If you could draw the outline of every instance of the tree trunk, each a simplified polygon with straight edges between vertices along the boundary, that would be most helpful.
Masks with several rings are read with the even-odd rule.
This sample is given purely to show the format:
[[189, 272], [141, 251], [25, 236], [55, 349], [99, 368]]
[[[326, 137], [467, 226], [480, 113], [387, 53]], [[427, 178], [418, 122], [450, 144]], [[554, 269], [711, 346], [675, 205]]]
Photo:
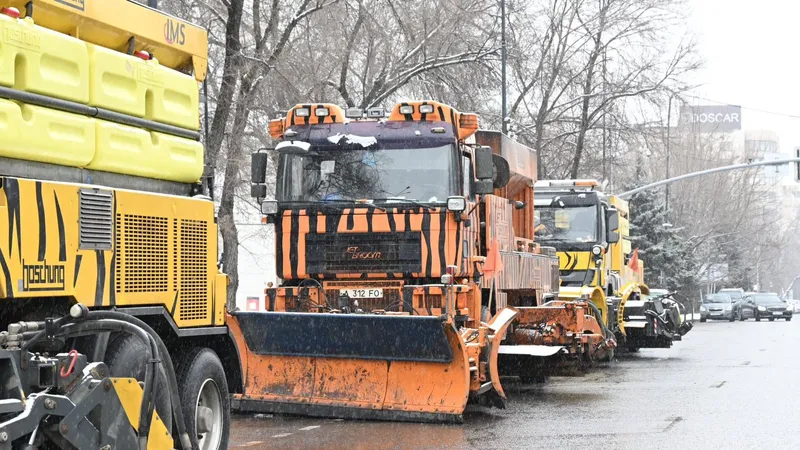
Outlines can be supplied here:
[[223, 242], [223, 267], [229, 278], [229, 283], [227, 293], [228, 309], [232, 311], [236, 305], [236, 295], [239, 283], [238, 272], [238, 231], [235, 221], [235, 191], [239, 180], [238, 171], [240, 163], [243, 138], [250, 112], [249, 106], [253, 84], [247, 78], [241, 81], [239, 88], [237, 105], [234, 114], [233, 124], [228, 144], [228, 156], [225, 162], [224, 178], [223, 187], [218, 215], [218, 221]]
[[583, 96], [581, 104], [581, 116], [572, 165], [570, 172], [570, 178], [577, 179], [579, 172], [580, 164], [585, 145], [586, 136], [589, 130], [590, 124], [590, 118], [589, 120], [591, 102], [590, 101], [592, 92], [594, 88], [593, 79], [597, 60], [600, 55], [602, 48], [602, 26], [595, 38], [595, 44], [586, 67], [586, 78], [583, 88]]
[[207, 170], [211, 172], [205, 176], [212, 175], [217, 165], [218, 156], [225, 136], [225, 132], [233, 102], [234, 94], [238, 78], [238, 59], [241, 51], [240, 32], [243, 13], [243, 0], [231, 0], [228, 9], [228, 18], [226, 26], [225, 59], [224, 57], [222, 80], [212, 123], [208, 132], [208, 139], [206, 143], [206, 160]]

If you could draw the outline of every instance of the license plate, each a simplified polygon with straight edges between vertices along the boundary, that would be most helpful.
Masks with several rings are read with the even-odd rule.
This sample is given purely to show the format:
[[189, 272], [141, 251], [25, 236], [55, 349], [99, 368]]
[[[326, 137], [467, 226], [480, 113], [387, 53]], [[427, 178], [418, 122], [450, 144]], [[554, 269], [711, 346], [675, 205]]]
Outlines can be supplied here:
[[722, 314], [722, 312], [711, 312], [711, 315], [714, 316], [721, 316]]
[[352, 299], [362, 299], [383, 298], [383, 289], [343, 289], [339, 291], [339, 296], [346, 296]]
[[784, 314], [781, 312], [773, 312], [774, 317], [775, 316], [780, 316]]

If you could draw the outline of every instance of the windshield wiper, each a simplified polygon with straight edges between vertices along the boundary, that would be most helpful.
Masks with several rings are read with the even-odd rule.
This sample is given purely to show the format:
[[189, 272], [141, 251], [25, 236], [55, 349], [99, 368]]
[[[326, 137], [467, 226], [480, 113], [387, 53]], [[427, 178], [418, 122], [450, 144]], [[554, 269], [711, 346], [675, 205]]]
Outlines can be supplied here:
[[373, 201], [390, 201], [410, 203], [427, 209], [430, 211], [436, 210], [433, 206], [421, 202], [415, 199], [410, 199], [399, 197], [388, 197], [384, 198], [377, 198]]
[[363, 207], [376, 209], [382, 211], [386, 212], [386, 209], [378, 205], [372, 203], [366, 202], [361, 202], [357, 200], [341, 199], [326, 199], [324, 200], [320, 200], [319, 203], [335, 203], [353, 205], [357, 207]]

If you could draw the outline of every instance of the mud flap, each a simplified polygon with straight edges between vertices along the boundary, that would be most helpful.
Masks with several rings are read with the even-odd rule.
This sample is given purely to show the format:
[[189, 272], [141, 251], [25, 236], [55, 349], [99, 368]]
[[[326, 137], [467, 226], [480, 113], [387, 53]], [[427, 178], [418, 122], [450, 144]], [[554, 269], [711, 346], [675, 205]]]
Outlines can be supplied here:
[[502, 346], [500, 344], [505, 336], [505, 332], [512, 321], [518, 314], [518, 310], [510, 307], [506, 307], [493, 317], [488, 324], [493, 333], [490, 337], [488, 346], [489, 354], [489, 372], [490, 380], [495, 391], [502, 400], [506, 398], [500, 379], [498, 360], [499, 351]]

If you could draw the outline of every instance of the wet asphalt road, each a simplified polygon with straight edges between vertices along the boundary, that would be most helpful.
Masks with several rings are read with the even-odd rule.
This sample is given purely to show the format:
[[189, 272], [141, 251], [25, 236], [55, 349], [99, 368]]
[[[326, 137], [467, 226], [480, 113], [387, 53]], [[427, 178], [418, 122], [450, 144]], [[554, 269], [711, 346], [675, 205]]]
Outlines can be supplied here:
[[800, 447], [800, 319], [790, 322], [698, 323], [682, 342], [678, 342], [670, 349], [642, 350], [593, 369], [583, 378], [554, 377], [544, 384], [521, 384], [511, 379], [504, 381], [509, 400], [506, 410], [469, 408], [463, 425], [434, 425], [348, 421], [263, 415], [255, 416], [235, 415], [230, 448], [255, 450], [277, 448], [312, 449], [453, 449], [471, 448], [492, 449], [516, 448], [635, 449], [788, 449]]

